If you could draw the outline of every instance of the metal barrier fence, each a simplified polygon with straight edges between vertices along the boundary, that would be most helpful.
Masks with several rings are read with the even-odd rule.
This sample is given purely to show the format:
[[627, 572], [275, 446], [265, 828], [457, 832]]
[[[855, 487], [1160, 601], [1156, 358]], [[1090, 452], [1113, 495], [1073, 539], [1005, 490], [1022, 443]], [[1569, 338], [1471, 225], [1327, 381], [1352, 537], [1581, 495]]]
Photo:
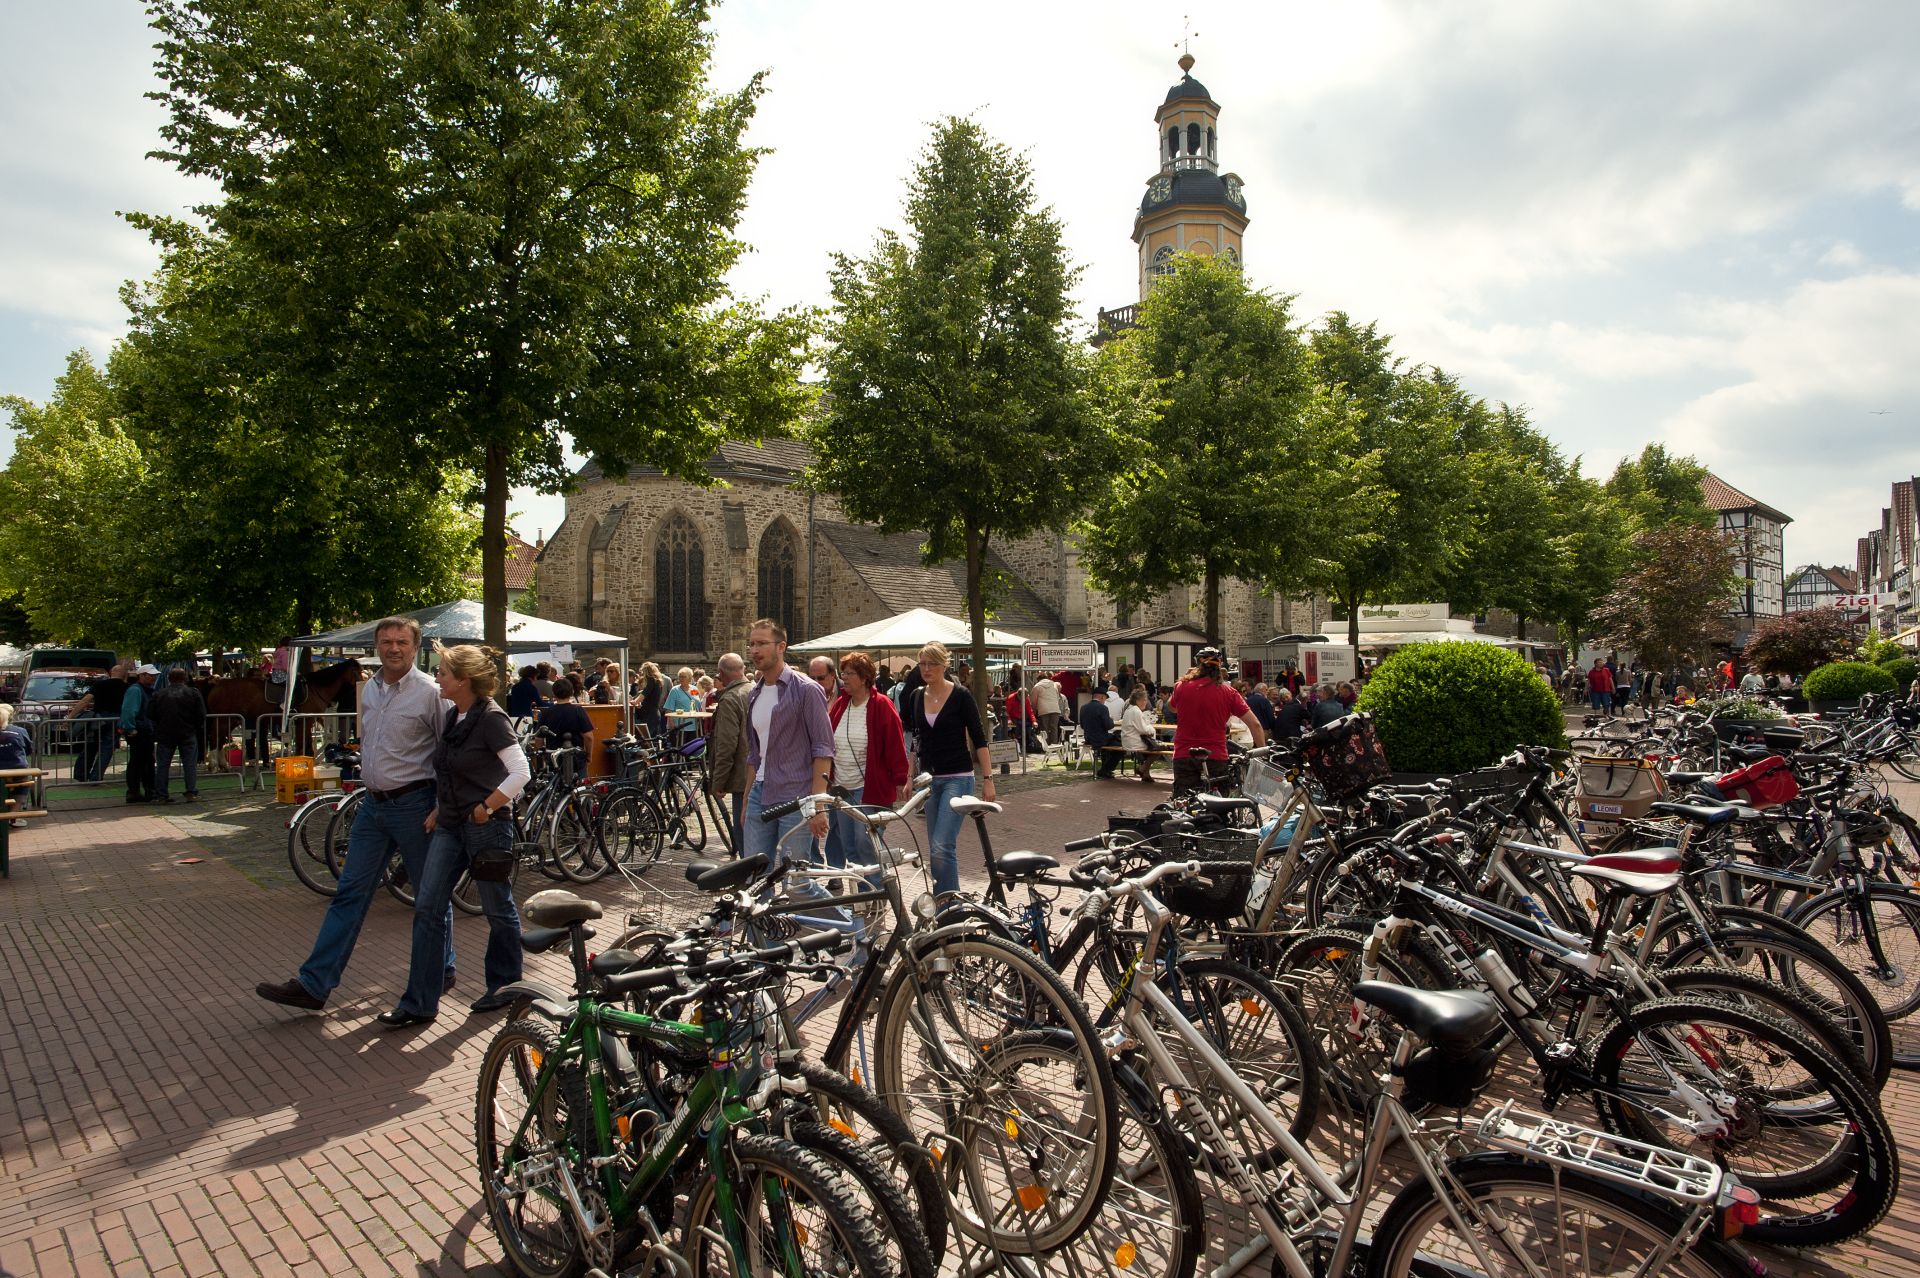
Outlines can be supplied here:
[[[273, 774], [272, 759], [289, 754], [318, 754], [322, 746], [349, 742], [355, 733], [355, 717], [350, 711], [319, 714], [263, 715], [251, 729], [239, 715], [208, 715], [204, 729], [199, 764], [200, 775], [238, 775], [242, 789], [267, 787]], [[128, 752], [114, 719], [85, 717], [23, 723], [31, 741], [30, 765], [44, 771], [38, 789], [119, 785], [124, 783]]]

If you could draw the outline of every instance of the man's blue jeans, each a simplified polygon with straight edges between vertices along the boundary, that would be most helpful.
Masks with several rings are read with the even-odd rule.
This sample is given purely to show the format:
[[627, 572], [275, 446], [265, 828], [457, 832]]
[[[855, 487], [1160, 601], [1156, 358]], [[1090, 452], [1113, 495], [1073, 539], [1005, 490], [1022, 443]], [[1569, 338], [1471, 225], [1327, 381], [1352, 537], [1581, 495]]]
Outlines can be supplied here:
[[[742, 826], [740, 856], [765, 854], [771, 859], [787, 834], [805, 821], [801, 812], [792, 812], [771, 823], [762, 821], [760, 814], [764, 807], [778, 806], [783, 800], [762, 804], [763, 781], [756, 778], [748, 793]], [[811, 860], [812, 854], [808, 842], [798, 837], [785, 841], [785, 855]]]
[[[331, 900], [311, 952], [299, 975], [302, 985], [314, 996], [324, 999], [339, 985], [372, 899], [383, 883], [386, 865], [397, 847], [410, 880], [417, 892], [426, 867], [428, 835], [424, 828], [425, 817], [435, 804], [434, 789], [428, 786], [391, 800], [382, 801], [370, 794], [358, 801], [335, 896]], [[444, 957], [444, 976], [451, 977], [456, 963], [451, 938], [451, 900], [446, 905], [448, 926]]]
[[75, 720], [75, 734], [78, 739], [79, 758], [81, 762], [76, 769], [78, 779], [98, 782], [102, 780], [117, 746], [117, 716], [89, 715]]
[[[469, 822], [435, 828], [428, 847], [425, 868], [417, 887], [408, 987], [395, 1010], [430, 1018], [436, 1015], [444, 983], [442, 956], [450, 952], [451, 895], [460, 876], [468, 867], [470, 855], [483, 848], [512, 849], [513, 821], [502, 818], [479, 825]], [[476, 885], [490, 926], [485, 959], [486, 992], [490, 993], [521, 979], [523, 961], [520, 926], [509, 882], [476, 881]]]
[[190, 739], [180, 744], [156, 741], [156, 755], [154, 793], [156, 798], [164, 799], [168, 797], [169, 774], [174, 755], [178, 751], [182, 768], [185, 794], [192, 795], [197, 793], [197, 765], [199, 757], [199, 744], [197, 739]]
[[935, 777], [931, 783], [927, 806], [931, 865], [936, 896], [959, 890], [957, 843], [964, 816], [948, 805], [952, 798], [974, 795], [976, 786], [975, 775], [970, 774]]

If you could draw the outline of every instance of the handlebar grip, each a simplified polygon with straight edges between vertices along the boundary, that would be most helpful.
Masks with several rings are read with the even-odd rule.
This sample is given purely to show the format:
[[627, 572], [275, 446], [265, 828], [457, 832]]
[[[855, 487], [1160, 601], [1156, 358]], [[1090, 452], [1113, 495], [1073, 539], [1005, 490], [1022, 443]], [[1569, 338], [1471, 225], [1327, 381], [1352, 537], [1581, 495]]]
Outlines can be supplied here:
[[682, 980], [687, 974], [687, 969], [680, 967], [656, 967], [625, 972], [606, 978], [605, 985], [612, 992], [621, 994], [680, 989]]
[[783, 817], [800, 811], [803, 801], [800, 797], [768, 808], [763, 808], [760, 815], [762, 822], [769, 823], [776, 821]]
[[1063, 851], [1074, 852], [1096, 849], [1104, 846], [1105, 836], [1094, 836], [1086, 838], [1070, 841], [1062, 845]]

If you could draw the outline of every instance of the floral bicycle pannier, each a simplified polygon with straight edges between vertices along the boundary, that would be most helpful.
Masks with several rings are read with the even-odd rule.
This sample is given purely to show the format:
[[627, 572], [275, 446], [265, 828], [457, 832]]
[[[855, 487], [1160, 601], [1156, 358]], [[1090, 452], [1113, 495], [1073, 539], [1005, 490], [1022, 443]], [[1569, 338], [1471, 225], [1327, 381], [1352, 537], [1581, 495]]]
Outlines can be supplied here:
[[1389, 765], [1374, 729], [1372, 715], [1360, 713], [1345, 716], [1311, 732], [1302, 739], [1301, 753], [1308, 772], [1331, 799], [1343, 802], [1390, 777]]

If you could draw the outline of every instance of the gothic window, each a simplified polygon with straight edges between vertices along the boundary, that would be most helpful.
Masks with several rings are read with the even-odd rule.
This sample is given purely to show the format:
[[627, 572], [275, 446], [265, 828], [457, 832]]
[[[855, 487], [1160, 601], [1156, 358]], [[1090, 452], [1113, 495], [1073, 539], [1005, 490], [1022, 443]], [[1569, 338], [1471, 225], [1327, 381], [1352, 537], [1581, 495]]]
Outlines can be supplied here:
[[704, 548], [696, 527], [683, 515], [675, 514], [661, 527], [655, 555], [655, 606], [653, 647], [656, 652], [697, 652], [705, 649]]
[[599, 605], [608, 601], [608, 552], [603, 549], [593, 549], [589, 555], [589, 598], [592, 603]]
[[786, 524], [775, 522], [761, 538], [758, 561], [758, 615], [780, 622], [792, 640], [797, 641], [803, 637], [797, 624], [796, 591], [796, 570], [797, 554], [794, 534]]

